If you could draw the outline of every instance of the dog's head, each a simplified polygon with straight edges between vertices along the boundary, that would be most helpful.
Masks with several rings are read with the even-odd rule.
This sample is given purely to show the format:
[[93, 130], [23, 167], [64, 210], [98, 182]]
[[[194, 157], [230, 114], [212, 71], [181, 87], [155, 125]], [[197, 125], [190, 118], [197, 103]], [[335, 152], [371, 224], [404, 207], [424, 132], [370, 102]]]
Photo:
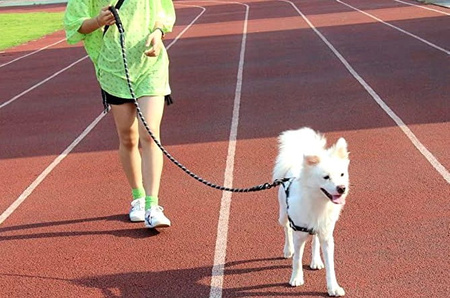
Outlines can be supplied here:
[[345, 204], [345, 200], [349, 190], [349, 176], [348, 172], [349, 162], [349, 153], [347, 150], [347, 142], [341, 137], [331, 148], [310, 154], [304, 155], [304, 164], [303, 169], [305, 173], [302, 178], [307, 179], [308, 186], [314, 188], [322, 193], [324, 198], [335, 204]]

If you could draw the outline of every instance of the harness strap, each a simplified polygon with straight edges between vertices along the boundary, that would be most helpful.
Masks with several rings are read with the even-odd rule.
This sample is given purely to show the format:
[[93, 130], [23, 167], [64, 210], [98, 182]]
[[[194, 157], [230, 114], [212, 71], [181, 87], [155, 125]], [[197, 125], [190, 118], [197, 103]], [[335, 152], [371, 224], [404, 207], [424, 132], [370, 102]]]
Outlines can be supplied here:
[[[316, 233], [313, 229], [309, 229], [305, 227], [297, 226], [291, 218], [288, 211], [289, 207], [288, 199], [290, 191], [290, 185], [291, 187], [293, 180], [296, 178], [290, 178], [288, 181], [281, 183], [283, 186], [285, 192], [286, 198], [286, 203], [287, 215], [290, 227], [293, 229], [291, 230], [309, 233], [311, 235], [315, 235]], [[286, 182], [287, 186], [285, 184]]]

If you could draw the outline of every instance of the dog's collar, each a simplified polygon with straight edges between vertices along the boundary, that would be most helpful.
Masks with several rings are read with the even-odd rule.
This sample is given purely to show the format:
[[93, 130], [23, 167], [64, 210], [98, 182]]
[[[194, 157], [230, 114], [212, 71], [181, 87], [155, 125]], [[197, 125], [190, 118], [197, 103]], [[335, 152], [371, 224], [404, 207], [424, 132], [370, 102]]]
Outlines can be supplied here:
[[313, 229], [309, 229], [305, 227], [297, 226], [293, 221], [289, 215], [288, 210], [289, 207], [288, 200], [290, 189], [291, 184], [292, 186], [292, 181], [296, 178], [291, 178], [286, 182], [281, 183], [283, 186], [285, 192], [286, 198], [286, 211], [289, 223], [292, 230], [297, 231], [309, 233], [311, 235], [315, 235], [316, 233]]

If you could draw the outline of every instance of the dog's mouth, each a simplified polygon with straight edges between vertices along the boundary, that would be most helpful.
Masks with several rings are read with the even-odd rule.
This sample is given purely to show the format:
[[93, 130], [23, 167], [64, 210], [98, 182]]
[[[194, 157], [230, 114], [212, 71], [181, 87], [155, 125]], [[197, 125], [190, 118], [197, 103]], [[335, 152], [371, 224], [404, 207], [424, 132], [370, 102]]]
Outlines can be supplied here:
[[332, 203], [336, 204], [340, 204], [344, 205], [345, 203], [345, 196], [343, 194], [339, 194], [333, 195], [328, 192], [323, 188], [320, 188], [321, 190], [325, 195], [325, 196], [329, 198]]

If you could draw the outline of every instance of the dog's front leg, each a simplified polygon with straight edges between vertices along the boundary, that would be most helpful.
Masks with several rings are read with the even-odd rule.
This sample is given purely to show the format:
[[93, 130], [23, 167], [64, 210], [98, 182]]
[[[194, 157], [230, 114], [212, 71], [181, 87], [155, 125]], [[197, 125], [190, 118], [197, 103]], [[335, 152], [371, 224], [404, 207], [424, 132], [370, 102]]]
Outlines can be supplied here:
[[293, 242], [293, 231], [290, 227], [288, 223], [284, 228], [285, 236], [285, 243], [283, 252], [284, 254], [284, 258], [290, 258], [292, 257], [294, 253]]
[[293, 235], [292, 237], [293, 232], [289, 224], [287, 211], [286, 200], [285, 194], [283, 189], [280, 188], [279, 193], [279, 224], [283, 227], [285, 235], [285, 241], [284, 248], [283, 252], [284, 258], [290, 258], [292, 257], [294, 252], [293, 247]]
[[334, 240], [332, 235], [328, 235], [324, 237], [318, 236], [320, 237], [325, 263], [326, 271], [327, 287], [329, 296], [344, 296], [345, 292], [343, 288], [339, 286], [336, 277], [334, 263]]
[[302, 260], [305, 244], [308, 237], [308, 233], [295, 231], [293, 234], [294, 252], [293, 261], [292, 265], [293, 265], [291, 278], [289, 282], [291, 286], [299, 286], [304, 284], [303, 270], [302, 265]]
[[320, 242], [317, 235], [315, 235], [313, 236], [312, 245], [312, 257], [310, 267], [311, 269], [316, 270], [323, 269], [324, 267], [320, 254]]

